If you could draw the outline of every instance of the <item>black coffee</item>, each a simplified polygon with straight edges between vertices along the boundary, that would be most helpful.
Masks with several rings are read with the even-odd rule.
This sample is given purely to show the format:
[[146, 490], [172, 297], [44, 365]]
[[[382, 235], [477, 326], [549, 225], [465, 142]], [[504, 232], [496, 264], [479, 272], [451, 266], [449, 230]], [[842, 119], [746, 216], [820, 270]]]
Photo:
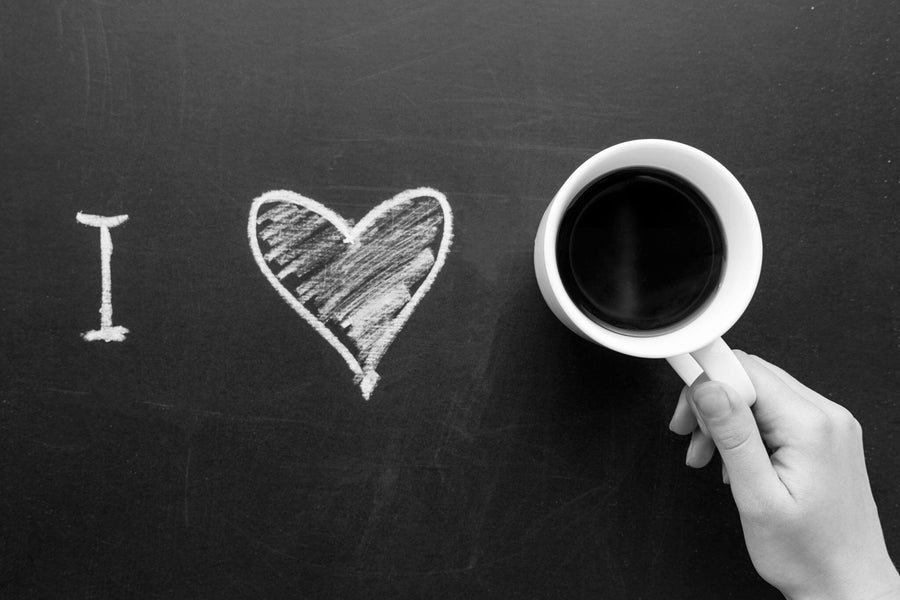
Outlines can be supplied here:
[[600, 323], [627, 330], [646, 331], [665, 328], [683, 320], [695, 312], [716, 289], [724, 261], [724, 246], [718, 220], [702, 194], [690, 183], [668, 172], [647, 168], [628, 168], [603, 176], [583, 189], [567, 210], [561, 224], [556, 248], [559, 271], [567, 293], [585, 314]]

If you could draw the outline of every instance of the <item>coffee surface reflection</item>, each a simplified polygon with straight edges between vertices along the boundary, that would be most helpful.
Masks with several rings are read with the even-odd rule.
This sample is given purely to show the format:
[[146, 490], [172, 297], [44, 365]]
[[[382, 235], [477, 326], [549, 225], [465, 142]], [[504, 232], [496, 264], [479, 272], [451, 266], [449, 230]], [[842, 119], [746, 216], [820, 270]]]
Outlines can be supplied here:
[[561, 223], [556, 249], [559, 272], [566, 291], [582, 312], [600, 324], [631, 331], [644, 332], [669, 328], [687, 319], [705, 304], [718, 285], [725, 256], [722, 234], [718, 220], [701, 192], [680, 177], [662, 170], [647, 168], [627, 168], [607, 174], [586, 186], [568, 207]]

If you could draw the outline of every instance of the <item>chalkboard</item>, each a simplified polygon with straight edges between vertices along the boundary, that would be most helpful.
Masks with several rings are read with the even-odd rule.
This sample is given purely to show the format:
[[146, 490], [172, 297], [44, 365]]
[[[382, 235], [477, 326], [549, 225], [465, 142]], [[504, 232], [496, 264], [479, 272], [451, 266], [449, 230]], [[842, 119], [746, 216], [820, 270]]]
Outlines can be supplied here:
[[[657, 1], [240, 1], [35, 0], [0, 4], [0, 287], [2, 291], [0, 425], [0, 596], [7, 598], [781, 598], [752, 570], [736, 511], [716, 465], [697, 472], [682, 464], [687, 442], [666, 429], [682, 384], [664, 362], [629, 358], [592, 345], [567, 331], [545, 307], [534, 280], [530, 249], [542, 211], [566, 177], [591, 154], [626, 139], [661, 137], [692, 144], [717, 158], [741, 180], [760, 214], [765, 254], [760, 285], [748, 311], [726, 337], [730, 344], [764, 356], [853, 411], [863, 424], [869, 473], [892, 555], [900, 557], [900, 395], [900, 304], [897, 280], [900, 251], [900, 63], [897, 58], [900, 3]], [[316, 211], [330, 235], [367, 235], [362, 223], [402, 221], [418, 206], [424, 236], [415, 242], [432, 260], [419, 271], [404, 307], [434, 273], [387, 345], [372, 340], [358, 367], [273, 285], [273, 260], [255, 256], [251, 212], [268, 200], [269, 226], [291, 211]], [[109, 265], [106, 311], [102, 263]]]

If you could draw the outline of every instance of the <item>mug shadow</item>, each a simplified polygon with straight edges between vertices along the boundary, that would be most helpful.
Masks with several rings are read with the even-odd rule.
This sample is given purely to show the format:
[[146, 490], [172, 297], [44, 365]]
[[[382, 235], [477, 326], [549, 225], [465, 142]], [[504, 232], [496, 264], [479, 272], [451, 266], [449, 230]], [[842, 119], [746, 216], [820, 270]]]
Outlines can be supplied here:
[[526, 273], [510, 283], [512, 290], [502, 307], [497, 325], [487, 373], [494, 376], [494, 391], [501, 397], [516, 392], [524, 408], [539, 411], [551, 411], [561, 416], [575, 414], [593, 414], [599, 417], [625, 417], [631, 414], [647, 414], [641, 407], [648, 404], [645, 400], [658, 392], [661, 383], [670, 388], [676, 382], [673, 392], [677, 399], [677, 379], [660, 366], [662, 362], [635, 358], [615, 352], [578, 336], [559, 322], [544, 302], [530, 268], [520, 256], [507, 272]]

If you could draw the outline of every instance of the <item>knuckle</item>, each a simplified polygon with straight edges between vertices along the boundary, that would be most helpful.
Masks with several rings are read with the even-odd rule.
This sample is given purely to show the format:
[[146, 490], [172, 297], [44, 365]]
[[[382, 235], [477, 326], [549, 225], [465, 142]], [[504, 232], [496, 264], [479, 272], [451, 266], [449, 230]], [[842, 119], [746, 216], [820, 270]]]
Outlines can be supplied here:
[[862, 433], [862, 428], [859, 422], [849, 410], [836, 404], [830, 412], [830, 417], [833, 423], [833, 432], [838, 435], [851, 439], [861, 439]]
[[805, 423], [805, 430], [811, 437], [824, 440], [850, 437], [857, 438], [861, 437], [862, 431], [860, 423], [847, 409], [837, 405], [826, 411], [818, 410], [808, 416]]
[[809, 433], [815, 436], [820, 436], [829, 435], [835, 430], [835, 423], [828, 415], [821, 411], [816, 410], [809, 415], [806, 421], [806, 428]]
[[843, 430], [852, 430], [860, 424], [857, 421], [850, 411], [845, 408], [840, 406], [836, 406], [833, 418], [837, 426], [838, 426]]
[[859, 421], [854, 417], [848, 413], [849, 416], [846, 421], [844, 425], [845, 430], [853, 440], [862, 440], [862, 427]]

